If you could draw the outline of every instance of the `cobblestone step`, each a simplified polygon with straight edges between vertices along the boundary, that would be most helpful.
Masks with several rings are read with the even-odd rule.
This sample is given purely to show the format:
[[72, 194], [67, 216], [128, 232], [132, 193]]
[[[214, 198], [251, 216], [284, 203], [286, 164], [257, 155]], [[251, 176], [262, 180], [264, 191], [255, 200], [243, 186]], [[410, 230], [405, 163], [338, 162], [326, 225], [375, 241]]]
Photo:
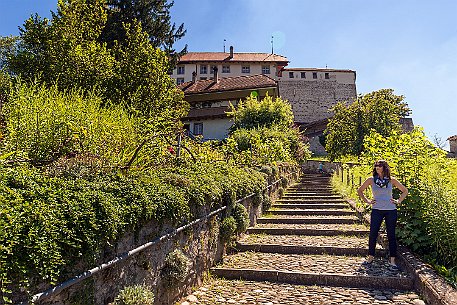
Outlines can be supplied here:
[[289, 187], [292, 187], [298, 185], [320, 185], [331, 186], [330, 181], [328, 180], [317, 180], [307, 179], [303, 179], [301, 180], [300, 180], [295, 183], [290, 185]]
[[314, 229], [298, 228], [294, 229], [290, 228], [291, 229], [283, 228], [261, 228], [257, 227], [255, 228], [251, 228], [247, 229], [247, 234], [258, 234], [281, 235], [298, 235], [317, 236], [321, 235], [330, 236], [346, 235], [351, 236], [364, 236], [369, 234], [369, 230], [346, 230], [324, 229]]
[[257, 281], [263, 281], [278, 282], [313, 286], [314, 285], [337, 286], [342, 287], [361, 288], [388, 289], [409, 290], [413, 289], [413, 283], [411, 278], [371, 276], [350, 275], [342, 274], [309, 273], [292, 271], [262, 270], [260, 269], [239, 269], [217, 268], [211, 268], [212, 274], [228, 279], [237, 279]]
[[[345, 255], [365, 255], [368, 251], [368, 242], [366, 237], [356, 236], [346, 236], [342, 235], [337, 238], [333, 236], [316, 236], [294, 235], [278, 235], [256, 234], [248, 234], [239, 239], [236, 245], [237, 251], [250, 251], [274, 253], [305, 254], [322, 254]], [[378, 243], [376, 253], [378, 256], [384, 256], [386, 252]]]
[[331, 178], [327, 176], [315, 176], [309, 175], [311, 176], [306, 175], [305, 176], [301, 176], [300, 179], [300, 180], [304, 180], [319, 181], [319, 180], [330, 181]]
[[226, 257], [222, 264], [212, 269], [213, 273], [227, 279], [263, 280], [310, 285], [324, 285], [350, 287], [381, 288], [392, 288], [404, 290], [412, 289], [413, 285], [411, 278], [404, 272], [390, 268], [386, 260], [382, 259], [377, 259], [368, 267], [362, 264], [364, 258], [329, 255], [315, 255], [287, 254], [252, 252], [241, 252]]
[[[337, 255], [360, 256], [366, 255], [369, 249], [362, 247], [355, 247], [351, 246], [347, 247], [337, 246], [309, 246], [295, 245], [273, 244], [250, 244], [242, 243], [238, 242], [235, 247], [236, 250], [242, 252], [247, 251], [251, 251], [267, 253], [292, 254], [320, 254]], [[386, 251], [382, 249], [376, 250], [376, 256], [385, 257]]]
[[347, 235], [352, 236], [367, 235], [369, 232], [368, 228], [362, 224], [274, 224], [268, 223], [270, 224], [259, 224], [246, 230], [248, 234], [261, 234], [284, 235], [308, 235], [312, 236], [321, 235]]
[[365, 289], [334, 287], [312, 286], [306, 286], [283, 283], [243, 281], [237, 280], [229, 280], [214, 278], [209, 278], [204, 285], [181, 301], [180, 305], [185, 305], [198, 304], [203, 305], [226, 304], [267, 305], [313, 305], [317, 304], [330, 305], [350, 305], [354, 304], [363, 305], [379, 305], [383, 304], [408, 305], [423, 305], [425, 304], [416, 293], [409, 291], [402, 291], [386, 289]]
[[212, 274], [218, 277], [210, 277], [202, 287], [180, 303], [181, 305], [200, 304], [256, 304], [267, 305], [280, 304], [287, 305], [310, 304], [342, 305], [365, 304], [402, 304], [425, 305], [418, 295], [411, 291], [413, 287], [412, 278], [400, 270], [389, 267], [386, 256], [386, 251], [378, 243], [374, 262], [368, 266], [362, 264], [368, 251], [368, 228], [359, 219], [343, 198], [332, 190], [329, 177], [318, 174], [308, 174], [303, 176], [299, 182], [287, 188], [282, 198], [276, 200], [262, 218], [257, 219], [257, 225], [248, 229], [238, 240], [233, 248], [234, 253], [223, 258], [223, 263], [211, 269]]
[[249, 228], [275, 228], [298, 229], [314, 229], [319, 230], [323, 229], [338, 230], [345, 231], [350, 230], [365, 231], [369, 228], [364, 224], [327, 224], [319, 223], [315, 224], [258, 224], [254, 227]]
[[259, 234], [282, 235], [297, 235], [320, 236], [324, 235], [327, 236], [335, 236], [340, 235], [355, 236], [368, 235], [369, 231], [364, 225], [351, 225], [343, 224], [341, 225], [329, 224], [260, 224], [255, 227], [248, 228], [246, 233], [251, 234]]
[[336, 204], [344, 204], [345, 206], [349, 206], [347, 202], [348, 201], [346, 201], [342, 199], [317, 199], [302, 197], [298, 197], [296, 198], [284, 199], [282, 198], [275, 201], [277, 203], [299, 203], [320, 204], [327, 204], [331, 203]]
[[292, 199], [299, 197], [298, 198], [304, 197], [302, 198], [311, 199], [342, 199], [342, 197], [338, 195], [334, 195], [324, 194], [320, 195], [316, 193], [310, 192], [285, 192], [283, 196], [280, 198], [285, 199], [291, 198]]
[[294, 187], [291, 187], [286, 190], [289, 192], [295, 192], [299, 193], [303, 192], [305, 193], [312, 192], [322, 194], [334, 195], [335, 193], [331, 188], [327, 187], [320, 187], [302, 186], [298, 186]]
[[372, 276], [379, 276], [398, 277], [405, 278], [409, 277], [407, 273], [390, 267], [387, 260], [382, 258], [376, 258], [370, 266], [364, 265], [364, 257], [357, 256], [317, 255], [289, 254], [267, 253], [249, 251], [236, 253], [225, 257], [222, 264], [218, 265], [217, 268], [242, 269], [255, 269], [285, 271], [293, 271], [309, 273], [344, 274], [349, 275]]
[[321, 203], [295, 203], [297, 204], [280, 201], [276, 201], [277, 203], [271, 205], [272, 208], [285, 209], [344, 209], [342, 210], [346, 209], [350, 206], [349, 205], [345, 204]]
[[275, 210], [270, 210], [269, 213], [273, 215], [331, 215], [335, 216], [346, 215], [355, 215], [355, 212], [351, 210], [333, 209], [319, 210], [313, 209], [315, 210], [307, 209], [273, 209]]
[[333, 192], [333, 190], [331, 186], [326, 183], [310, 184], [312, 183], [299, 183], [292, 185], [287, 188], [289, 190], [303, 189], [307, 188], [308, 189], [327, 190]]
[[266, 214], [264, 218], [258, 218], [257, 221], [258, 224], [276, 224], [280, 223], [285, 224], [352, 224], [361, 223], [360, 219], [354, 216], [331, 216], [322, 215], [317, 217], [315, 216], [306, 216], [308, 215], [301, 216], [287, 215], [289, 216], [280, 215], [273, 217], [267, 214]]

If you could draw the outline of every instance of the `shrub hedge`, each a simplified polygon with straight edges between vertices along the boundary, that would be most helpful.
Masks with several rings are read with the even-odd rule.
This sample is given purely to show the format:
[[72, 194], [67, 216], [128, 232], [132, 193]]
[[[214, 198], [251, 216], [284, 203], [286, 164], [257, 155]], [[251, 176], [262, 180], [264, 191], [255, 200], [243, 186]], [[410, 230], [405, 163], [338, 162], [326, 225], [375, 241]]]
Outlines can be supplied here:
[[191, 166], [143, 172], [130, 172], [127, 176], [117, 172], [100, 174], [83, 178], [72, 178], [47, 175], [35, 168], [26, 166], [12, 168], [0, 167], [0, 234], [0, 278], [2, 293], [6, 299], [9, 294], [8, 287], [15, 286], [30, 290], [31, 279], [42, 279], [50, 283], [55, 283], [65, 270], [66, 265], [72, 266], [75, 259], [82, 259], [89, 264], [95, 262], [100, 255], [102, 248], [111, 245], [127, 230], [140, 227], [145, 221], [152, 220], [160, 221], [166, 219], [178, 225], [185, 223], [199, 215], [193, 215], [196, 207], [206, 205], [210, 208], [220, 205], [228, 194], [235, 194], [237, 199], [258, 191], [266, 185], [266, 175], [252, 169], [232, 167], [222, 163], [217, 165], [205, 164], [195, 164]]

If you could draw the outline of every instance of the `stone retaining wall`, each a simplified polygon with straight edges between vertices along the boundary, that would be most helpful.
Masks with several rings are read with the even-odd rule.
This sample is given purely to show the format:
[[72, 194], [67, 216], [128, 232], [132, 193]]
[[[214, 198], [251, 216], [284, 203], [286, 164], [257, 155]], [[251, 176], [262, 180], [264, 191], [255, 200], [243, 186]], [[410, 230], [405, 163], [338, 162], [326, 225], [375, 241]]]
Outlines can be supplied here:
[[[224, 212], [224, 211], [183, 231], [172, 238], [160, 242], [140, 252], [109, 268], [103, 270], [86, 279], [63, 290], [59, 293], [36, 303], [44, 305], [57, 304], [106, 305], [113, 301], [116, 295], [126, 286], [143, 283], [153, 287], [155, 297], [155, 304], [166, 305], [173, 304], [181, 297], [190, 292], [193, 287], [201, 284], [203, 275], [223, 256], [224, 248], [219, 239], [219, 221]], [[104, 263], [160, 236], [172, 231], [175, 227], [168, 223], [148, 222], [137, 232], [132, 231], [124, 235], [116, 245], [116, 252], [106, 250], [99, 262]], [[161, 274], [166, 256], [177, 247], [190, 259], [190, 272], [185, 280], [178, 286], [173, 288], [167, 287], [162, 279]], [[243, 201], [243, 205], [247, 208], [250, 218], [251, 226], [255, 224], [258, 218], [262, 213], [262, 205], [254, 206], [251, 198]], [[288, 175], [290, 182], [293, 176], [289, 174], [298, 169], [289, 167], [280, 169], [280, 175]], [[268, 190], [270, 197], [275, 198], [280, 182]], [[198, 217], [202, 217], [212, 212], [203, 207], [198, 212]], [[80, 265], [75, 261], [75, 268]]]

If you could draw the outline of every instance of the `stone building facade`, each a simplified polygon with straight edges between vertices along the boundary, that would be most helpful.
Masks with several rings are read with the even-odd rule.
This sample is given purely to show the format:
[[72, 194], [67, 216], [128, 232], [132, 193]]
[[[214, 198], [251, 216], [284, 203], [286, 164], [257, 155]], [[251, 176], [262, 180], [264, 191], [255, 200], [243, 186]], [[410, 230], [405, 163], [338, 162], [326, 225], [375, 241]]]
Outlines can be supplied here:
[[208, 80], [213, 79], [213, 68], [218, 68], [220, 78], [227, 78], [252, 75], [264, 75], [278, 81], [279, 95], [290, 102], [294, 115], [295, 123], [306, 124], [328, 118], [332, 115], [327, 110], [339, 101], [350, 102], [357, 96], [356, 83], [356, 72], [352, 70], [312, 68], [287, 68], [289, 61], [285, 56], [266, 53], [238, 53], [230, 46], [230, 52], [191, 52], [181, 57], [176, 68], [169, 74], [179, 84], [193, 80]]
[[449, 149], [449, 157], [452, 157], [457, 158], [457, 135], [455, 135], [448, 138], [450, 148]]
[[328, 110], [339, 102], [344, 102], [351, 103], [357, 96], [356, 83], [355, 85], [356, 76], [356, 72], [351, 70], [324, 69], [312, 68], [284, 68], [278, 78], [279, 93], [281, 97], [288, 100], [293, 109], [295, 123], [307, 124], [329, 118], [333, 115]]

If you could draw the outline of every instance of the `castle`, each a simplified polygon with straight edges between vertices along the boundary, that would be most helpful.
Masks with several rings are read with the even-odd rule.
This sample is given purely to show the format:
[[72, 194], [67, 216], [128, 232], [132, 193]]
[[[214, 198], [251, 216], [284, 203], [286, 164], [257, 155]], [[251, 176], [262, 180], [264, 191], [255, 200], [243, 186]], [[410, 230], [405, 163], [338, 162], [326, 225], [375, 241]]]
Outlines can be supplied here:
[[[288, 68], [289, 61], [285, 56], [267, 53], [236, 53], [231, 46], [229, 52], [190, 52], [182, 56], [174, 70], [170, 71], [170, 75], [185, 93], [186, 99], [190, 99], [191, 111], [203, 106], [207, 109], [205, 118], [188, 117], [186, 123], [189, 130], [194, 130], [202, 134], [204, 139], [211, 139], [216, 133], [218, 138], [224, 137], [224, 132], [214, 132], [218, 127], [211, 119], [220, 120], [220, 105], [236, 104], [240, 97], [240, 88], [245, 91], [241, 91], [248, 96], [250, 91], [257, 91], [262, 88], [262, 84], [267, 82], [271, 91], [271, 80], [276, 84], [275, 94], [290, 102], [294, 115], [295, 124], [306, 126], [318, 122], [324, 122], [332, 115], [328, 110], [338, 102], [350, 102], [357, 97], [356, 82], [356, 71], [350, 70], [311, 68]], [[314, 130], [313, 136], [320, 135], [325, 128], [324, 123], [324, 129]], [[263, 78], [248, 78], [248, 77], [262, 74]], [[199, 98], [195, 99], [196, 93], [195, 88], [199, 88], [198, 92]], [[211, 109], [214, 105], [214, 117], [211, 116]], [[228, 129], [226, 122], [220, 128]], [[224, 79], [224, 86], [218, 83]], [[253, 83], [257, 79], [263, 83]], [[269, 77], [270, 83], [264, 79]], [[217, 97], [218, 89], [221, 94]], [[211, 128], [206, 130], [205, 125]], [[198, 128], [193, 128], [197, 124]]]

